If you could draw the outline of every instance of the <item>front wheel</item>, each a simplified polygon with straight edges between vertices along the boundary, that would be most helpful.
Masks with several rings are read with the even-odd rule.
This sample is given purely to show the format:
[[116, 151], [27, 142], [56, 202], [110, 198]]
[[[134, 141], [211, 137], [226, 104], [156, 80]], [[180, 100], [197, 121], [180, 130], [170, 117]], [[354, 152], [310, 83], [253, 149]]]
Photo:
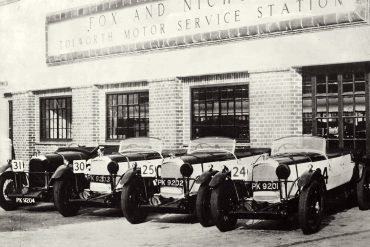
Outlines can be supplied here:
[[76, 198], [72, 195], [76, 194], [74, 192], [74, 188], [72, 180], [56, 180], [53, 186], [54, 200], [54, 204], [57, 210], [65, 217], [73, 216], [77, 214], [80, 207], [80, 206], [81, 205], [76, 202], [72, 202], [71, 199]]
[[211, 195], [211, 212], [213, 220], [218, 229], [222, 232], [229, 231], [235, 228], [237, 222], [237, 218], [229, 213], [232, 209], [235, 198], [235, 192], [232, 185], [231, 181], [227, 181], [220, 184], [216, 188], [212, 190]]
[[299, 220], [300, 226], [304, 234], [310, 234], [314, 233], [318, 231], [323, 217], [325, 187], [318, 180], [313, 180], [310, 185], [302, 189], [299, 199]]
[[17, 207], [17, 205], [14, 198], [9, 198], [8, 195], [9, 193], [14, 192], [15, 188], [14, 174], [7, 172], [0, 176], [0, 207], [7, 211], [15, 210]]
[[144, 184], [137, 179], [134, 179], [122, 187], [122, 191], [121, 198], [121, 208], [124, 216], [130, 223], [134, 224], [138, 224], [144, 222], [147, 217], [147, 213], [142, 209], [141, 210], [139, 206], [143, 199], [145, 195], [144, 188]]
[[213, 225], [212, 215], [210, 209], [210, 203], [211, 191], [208, 185], [204, 184], [205, 185], [201, 185], [198, 191], [196, 202], [196, 214], [200, 224], [204, 227], [208, 227]]
[[358, 205], [360, 210], [366, 210], [370, 209], [370, 169], [366, 167], [365, 167], [363, 171], [363, 172], [362, 176], [360, 180], [357, 184], [357, 197]]

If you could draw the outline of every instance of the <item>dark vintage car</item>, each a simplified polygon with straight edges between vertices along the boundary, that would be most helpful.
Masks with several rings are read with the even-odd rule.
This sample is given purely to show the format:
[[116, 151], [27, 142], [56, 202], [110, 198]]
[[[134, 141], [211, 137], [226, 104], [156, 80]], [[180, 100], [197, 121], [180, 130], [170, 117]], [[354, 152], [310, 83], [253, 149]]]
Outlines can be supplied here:
[[[190, 214], [194, 214], [201, 215], [197, 212], [209, 212], [209, 206], [208, 195], [210, 195], [208, 184], [212, 176], [225, 166], [231, 166], [243, 164], [249, 165], [259, 159], [262, 159], [269, 154], [269, 149], [247, 149], [241, 152], [235, 152], [236, 143], [234, 139], [219, 137], [207, 137], [193, 140], [189, 145], [188, 150], [186, 155], [166, 158], [162, 164], [139, 164], [128, 170], [122, 180], [123, 184], [121, 200], [121, 205], [123, 213], [127, 220], [134, 224], [144, 222], [149, 212], [160, 212]], [[203, 215], [199, 219], [202, 225], [206, 226], [211, 225], [209, 214]], [[201, 201], [196, 198], [207, 198]], [[201, 197], [196, 196], [200, 194], [205, 195]]]
[[31, 160], [27, 163], [21, 160], [11, 160], [0, 176], [0, 206], [5, 210], [12, 210], [16, 209], [18, 205], [31, 204], [42, 201], [51, 201], [53, 196], [53, 186], [56, 179], [60, 178], [64, 166], [72, 166], [75, 161], [85, 161], [97, 156], [98, 147], [64, 147], [58, 148], [54, 153], [40, 154], [37, 153], [29, 159]]
[[292, 136], [275, 140], [272, 145], [271, 157], [265, 160], [261, 160], [248, 167], [248, 175], [241, 177], [235, 176], [233, 169], [224, 169], [215, 175], [209, 184], [211, 191], [211, 215], [216, 225], [220, 231], [227, 231], [234, 228], [238, 218], [245, 219], [284, 219], [298, 212], [299, 224], [304, 234], [310, 234], [319, 230], [324, 210], [327, 200], [336, 203], [338, 196], [345, 198], [355, 197], [357, 192], [357, 198], [360, 209], [370, 209], [370, 169], [365, 163], [361, 163], [359, 156], [344, 150], [328, 151], [326, 147], [326, 142], [324, 138], [308, 136]]
[[145, 137], [139, 137], [135, 138], [129, 138], [121, 141], [118, 152], [108, 154], [104, 151], [99, 151], [100, 155], [90, 160], [89, 165], [82, 162], [71, 167], [66, 167], [63, 171], [63, 175], [56, 180], [54, 186], [54, 204], [58, 211], [65, 217], [72, 216], [77, 214], [81, 205], [87, 206], [120, 207], [120, 201], [122, 186], [124, 182], [123, 178], [126, 171], [133, 167], [148, 167], [148, 171], [154, 167], [160, 166], [163, 160], [162, 151], [162, 143], [160, 139]]

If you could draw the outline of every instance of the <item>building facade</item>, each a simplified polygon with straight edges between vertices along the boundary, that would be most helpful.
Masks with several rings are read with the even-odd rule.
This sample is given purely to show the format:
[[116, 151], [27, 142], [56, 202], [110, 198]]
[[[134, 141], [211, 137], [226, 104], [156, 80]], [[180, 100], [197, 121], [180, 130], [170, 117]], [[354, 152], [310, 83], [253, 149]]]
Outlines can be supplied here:
[[[20, 61], [18, 70], [2, 74], [0, 79], [19, 85], [33, 85], [28, 88], [19, 87], [6, 93], [4, 97], [9, 103], [9, 127], [17, 159], [27, 159], [36, 151], [54, 151], [57, 147], [74, 143], [82, 145], [117, 144], [122, 139], [139, 136], [150, 136], [162, 139], [167, 149], [179, 149], [187, 145], [191, 139], [206, 136], [225, 136], [237, 139], [239, 146], [266, 147], [275, 139], [283, 136], [309, 134], [325, 137], [330, 148], [360, 149], [370, 153], [370, 49], [369, 2], [365, 0], [288, 0], [282, 1], [205, 0], [89, 1], [52, 1], [48, 3], [33, 1], [19, 1], [0, 7], [0, 12], [15, 10], [22, 16], [37, 16], [31, 27], [23, 25], [26, 37], [7, 52], [8, 57]], [[8, 23], [20, 21], [17, 16], [7, 18]], [[11, 63], [3, 63], [4, 69], [9, 69]], [[24, 56], [31, 61], [22, 61]], [[20, 51], [17, 46], [26, 47]]]

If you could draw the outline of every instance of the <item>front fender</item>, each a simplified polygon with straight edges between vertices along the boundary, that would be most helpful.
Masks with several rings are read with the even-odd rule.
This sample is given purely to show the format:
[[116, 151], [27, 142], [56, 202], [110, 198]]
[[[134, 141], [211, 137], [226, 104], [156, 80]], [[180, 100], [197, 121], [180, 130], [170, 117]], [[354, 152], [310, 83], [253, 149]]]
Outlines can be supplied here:
[[219, 172], [215, 170], [209, 170], [204, 172], [199, 176], [199, 177], [196, 182], [196, 183], [201, 185], [205, 184], [209, 184], [212, 179], [213, 176], [217, 173]]
[[210, 187], [213, 188], [217, 187], [220, 184], [225, 181], [228, 176], [230, 176], [230, 172], [221, 172], [223, 171], [216, 173], [211, 180], [209, 184]]
[[9, 164], [5, 165], [7, 166], [0, 167], [0, 174], [1, 174], [7, 171], [11, 171], [11, 165]]
[[69, 167], [65, 165], [60, 165], [53, 174], [49, 182], [49, 185], [51, 185], [54, 181], [62, 178], [63, 177], [67, 177], [71, 178], [73, 177], [73, 173], [70, 167]]
[[132, 169], [127, 170], [120, 182], [121, 185], [124, 186], [132, 180], [132, 178], [137, 177], [135, 176], [140, 176], [140, 171], [139, 169], [135, 169], [131, 168]]
[[310, 185], [311, 182], [315, 180], [317, 180], [325, 184], [323, 176], [320, 169], [315, 169], [317, 170], [309, 170], [303, 173], [299, 178], [297, 184], [299, 188], [305, 188]]

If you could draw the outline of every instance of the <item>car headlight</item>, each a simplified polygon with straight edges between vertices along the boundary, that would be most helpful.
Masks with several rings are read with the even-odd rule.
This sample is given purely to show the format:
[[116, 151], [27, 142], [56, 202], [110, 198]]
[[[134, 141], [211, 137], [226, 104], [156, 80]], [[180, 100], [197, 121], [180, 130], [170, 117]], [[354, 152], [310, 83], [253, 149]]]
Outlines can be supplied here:
[[287, 179], [290, 175], [291, 171], [288, 165], [284, 164], [279, 165], [276, 169], [276, 174], [279, 179]]
[[180, 167], [180, 173], [185, 177], [189, 177], [191, 176], [193, 172], [193, 168], [192, 165], [185, 163]]
[[112, 161], [113, 162], [111, 162], [107, 165], [107, 169], [110, 174], [117, 174], [117, 173], [119, 169], [119, 167], [117, 163]]

